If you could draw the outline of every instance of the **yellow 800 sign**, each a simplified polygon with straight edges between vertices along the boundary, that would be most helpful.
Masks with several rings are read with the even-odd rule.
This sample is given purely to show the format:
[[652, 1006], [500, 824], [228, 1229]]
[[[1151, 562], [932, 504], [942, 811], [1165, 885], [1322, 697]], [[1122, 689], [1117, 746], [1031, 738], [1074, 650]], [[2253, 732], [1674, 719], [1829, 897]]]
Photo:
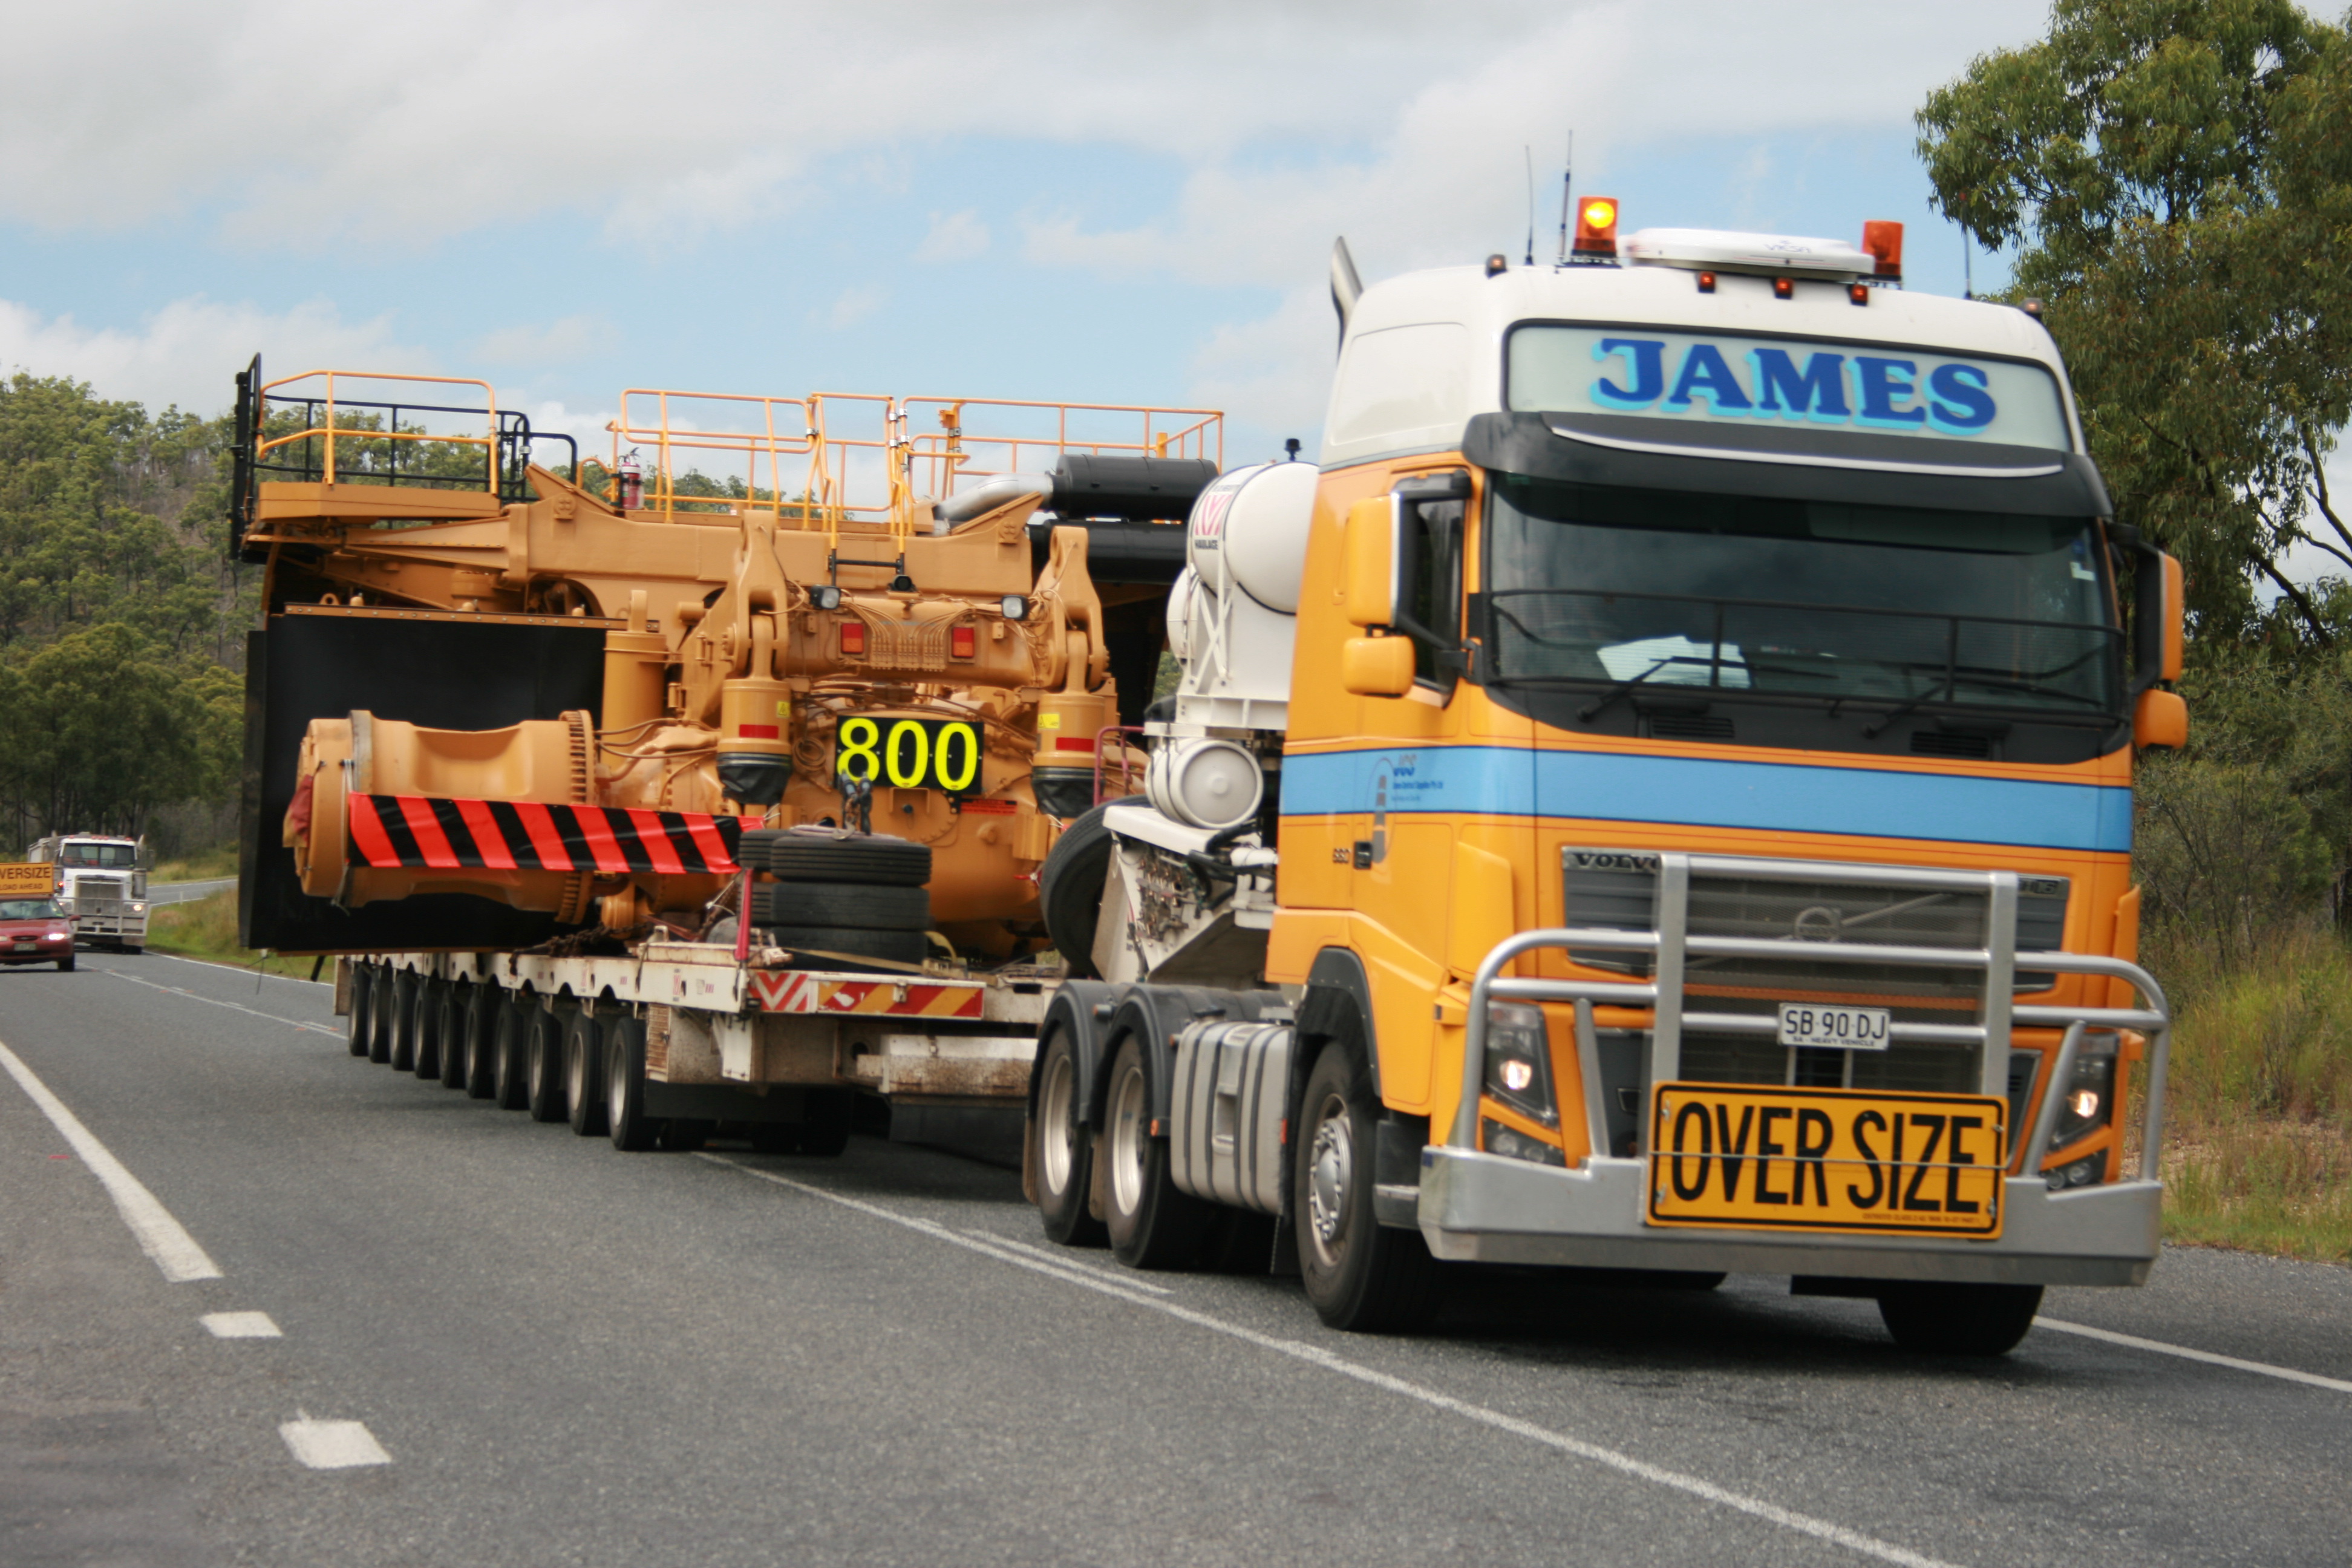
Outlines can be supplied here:
[[908, 719], [879, 720], [861, 715], [844, 720], [836, 729], [835, 773], [902, 788], [930, 787], [952, 794], [971, 793], [982, 788], [981, 738], [978, 726], [967, 721]]

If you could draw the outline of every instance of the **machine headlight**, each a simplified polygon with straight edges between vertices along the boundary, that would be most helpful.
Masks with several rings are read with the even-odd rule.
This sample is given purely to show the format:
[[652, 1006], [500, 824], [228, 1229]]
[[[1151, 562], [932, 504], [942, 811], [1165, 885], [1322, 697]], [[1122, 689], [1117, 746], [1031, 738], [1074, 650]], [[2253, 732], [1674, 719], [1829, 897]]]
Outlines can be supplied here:
[[1024, 595], [1009, 595], [1002, 598], [1000, 605], [1001, 613], [1006, 620], [1018, 622], [1025, 620], [1029, 613], [1029, 602]]
[[1544, 1016], [1539, 1008], [1525, 1004], [1497, 1001], [1488, 1003], [1485, 1051], [1485, 1086], [1486, 1094], [1547, 1126], [1557, 1122], [1558, 1116], [1549, 1063], [1549, 1043]]
[[837, 586], [821, 585], [809, 588], [809, 597], [812, 606], [820, 611], [831, 612], [839, 608], [842, 601], [842, 594]]

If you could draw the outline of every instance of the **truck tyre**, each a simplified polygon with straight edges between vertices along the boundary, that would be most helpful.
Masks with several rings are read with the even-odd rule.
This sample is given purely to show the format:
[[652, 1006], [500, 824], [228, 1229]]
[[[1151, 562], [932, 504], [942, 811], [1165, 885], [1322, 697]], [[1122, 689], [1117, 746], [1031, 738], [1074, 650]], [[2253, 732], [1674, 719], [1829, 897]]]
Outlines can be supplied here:
[[1171, 1179], [1169, 1140], [1150, 1136], [1150, 1101], [1148, 1069], [1140, 1042], [1130, 1033], [1122, 1038], [1108, 1079], [1105, 1131], [1100, 1158], [1105, 1159], [1106, 1226], [1112, 1249], [1121, 1262], [1137, 1268], [1156, 1269], [1183, 1267], [1193, 1263], [1214, 1210], [1211, 1205], [1177, 1189]]
[[2044, 1291], [2041, 1285], [1921, 1283], [1894, 1286], [1878, 1293], [1881, 1320], [1898, 1344], [1912, 1352], [1946, 1355], [1998, 1356], [2013, 1349], [2030, 1331]]
[[605, 1087], [602, 1058], [603, 1031], [597, 1019], [583, 1008], [572, 1014], [565, 1023], [563, 1041], [564, 1093], [567, 1121], [575, 1134], [583, 1137], [604, 1136], [607, 1130], [604, 1103]]
[[567, 1111], [564, 1062], [567, 1012], [539, 1009], [530, 1013], [526, 1052], [525, 1106], [532, 1121], [549, 1124], [565, 1120]]
[[776, 884], [754, 889], [752, 899], [754, 927], [820, 925], [883, 931], [926, 931], [930, 924], [929, 898], [925, 889], [814, 881]]
[[1098, 978], [1092, 954], [1114, 842], [1103, 817], [1108, 806], [1143, 801], [1144, 796], [1133, 795], [1096, 805], [1072, 821], [1055, 842], [1037, 872], [1043, 917], [1050, 938], [1067, 965], [1071, 979]]
[[930, 880], [931, 853], [928, 847], [885, 836], [838, 837], [779, 830], [755, 829], [743, 833], [737, 857], [741, 865], [764, 868], [781, 881], [853, 882], [870, 887], [920, 888]]
[[388, 1062], [395, 1072], [404, 1073], [413, 1071], [415, 1059], [419, 1003], [422, 988], [419, 978], [414, 971], [403, 970], [396, 974], [393, 989], [394, 1002]]
[[490, 1099], [496, 1092], [498, 1078], [497, 1058], [499, 1019], [509, 1009], [504, 988], [489, 981], [476, 984], [465, 1019], [465, 1059], [463, 1086], [468, 1097], [478, 1100]]
[[1303, 1281], [1309, 1300], [1326, 1324], [1347, 1331], [1409, 1331], [1426, 1324], [1438, 1304], [1441, 1275], [1419, 1231], [1379, 1226], [1373, 1209], [1373, 1158], [1377, 1111], [1365, 1069], [1344, 1041], [1326, 1044], [1307, 1079], [1294, 1157], [1292, 1205]]
[[69, 955], [56, 960], [58, 971], [63, 973], [73, 973], [76, 968], [76, 961], [73, 956]]
[[514, 1110], [528, 1108], [529, 1059], [532, 1021], [539, 1014], [535, 998], [524, 992], [511, 995], [499, 1012], [495, 1033], [494, 1100], [499, 1109]]
[[446, 983], [440, 990], [436, 1026], [439, 1057], [438, 1082], [446, 1089], [459, 1089], [465, 1086], [467, 1065], [467, 1028], [475, 986], [470, 983]]
[[855, 1090], [844, 1089], [813, 1089], [804, 1093], [804, 1119], [800, 1128], [800, 1153], [814, 1158], [837, 1158], [847, 1150], [855, 1105]]
[[1089, 1213], [1094, 1133], [1083, 1121], [1075, 1046], [1068, 1029], [1057, 1025], [1048, 1032], [1038, 1060], [1036, 1110], [1030, 1129], [1037, 1205], [1045, 1233], [1053, 1242], [1070, 1247], [1101, 1247], [1108, 1237], [1103, 1222]]
[[686, 1152], [701, 1149], [714, 1131], [714, 1123], [705, 1119], [674, 1119], [664, 1121], [657, 1138], [657, 1145], [662, 1151]]
[[435, 1079], [440, 1077], [443, 1053], [444, 1026], [451, 986], [449, 981], [435, 978], [425, 981], [420, 987], [415, 1016], [414, 1035], [415, 1042], [413, 1070], [419, 1079]]
[[923, 931], [877, 931], [838, 927], [782, 925], [765, 928], [768, 936], [780, 947], [817, 952], [877, 959], [902, 964], [919, 964], [928, 956], [929, 942]]
[[616, 1015], [606, 1022], [603, 1042], [604, 1077], [607, 1132], [614, 1148], [626, 1152], [643, 1152], [654, 1148], [660, 1128], [656, 1121], [646, 1115], [644, 1100], [646, 1033], [643, 1021], [628, 1015]]
[[395, 1009], [398, 988], [398, 973], [387, 965], [380, 969], [372, 990], [371, 1021], [368, 1058], [373, 1064], [383, 1065], [391, 1061], [394, 1043]]
[[374, 980], [373, 966], [364, 963], [354, 963], [352, 968], [347, 1020], [347, 1046], [351, 1056], [363, 1058], [368, 1055], [373, 1018], [373, 986]]

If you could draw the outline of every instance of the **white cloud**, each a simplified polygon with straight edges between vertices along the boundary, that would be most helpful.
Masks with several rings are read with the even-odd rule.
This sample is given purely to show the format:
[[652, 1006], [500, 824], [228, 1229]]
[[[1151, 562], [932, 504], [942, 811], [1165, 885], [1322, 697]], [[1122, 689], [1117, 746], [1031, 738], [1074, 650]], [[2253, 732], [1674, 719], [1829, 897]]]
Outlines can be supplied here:
[[972, 208], [948, 215], [933, 215], [929, 231], [915, 251], [916, 261], [932, 263], [954, 262], [984, 255], [991, 244], [990, 231]]
[[175, 301], [151, 315], [134, 331], [82, 328], [70, 315], [47, 317], [23, 304], [0, 299], [0, 374], [21, 370], [89, 383], [101, 396], [139, 401], [156, 410], [173, 403], [191, 413], [224, 412], [234, 401], [232, 376], [257, 351], [268, 350], [264, 374], [273, 378], [315, 368], [364, 366], [372, 370], [418, 373], [436, 368], [428, 353], [396, 342], [389, 316], [347, 323], [331, 305], [313, 301], [274, 314], [249, 304], [224, 305], [196, 296]]
[[1262, 434], [1273, 443], [1292, 436], [1300, 438], [1310, 459], [1318, 447], [1337, 349], [1337, 324], [1327, 290], [1319, 284], [1289, 291], [1277, 310], [1266, 318], [1222, 327], [1193, 358], [1188, 395], [1197, 404], [1224, 410], [1229, 419], [1227, 466], [1267, 459], [1278, 454], [1278, 446], [1264, 451], [1240, 449], [1233, 444]]
[[541, 327], [526, 325], [505, 328], [488, 333], [473, 346], [472, 356], [495, 365], [542, 365], [577, 361], [593, 353], [613, 329], [604, 318], [592, 314], [574, 314]]
[[845, 290], [819, 318], [827, 328], [835, 331], [845, 330], [874, 315], [887, 300], [886, 291], [878, 286], [862, 285]]

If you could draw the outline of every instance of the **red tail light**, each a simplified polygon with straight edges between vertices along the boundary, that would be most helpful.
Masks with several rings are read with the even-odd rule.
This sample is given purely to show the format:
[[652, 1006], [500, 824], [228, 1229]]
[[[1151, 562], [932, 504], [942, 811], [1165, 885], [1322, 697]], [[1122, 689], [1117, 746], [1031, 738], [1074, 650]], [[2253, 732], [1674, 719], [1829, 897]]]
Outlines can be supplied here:
[[866, 649], [866, 629], [862, 623], [851, 622], [841, 626], [839, 634], [840, 648], [843, 655], [863, 655]]
[[957, 625], [950, 629], [950, 657], [959, 659], [973, 659], [976, 656], [976, 628], [968, 625]]

